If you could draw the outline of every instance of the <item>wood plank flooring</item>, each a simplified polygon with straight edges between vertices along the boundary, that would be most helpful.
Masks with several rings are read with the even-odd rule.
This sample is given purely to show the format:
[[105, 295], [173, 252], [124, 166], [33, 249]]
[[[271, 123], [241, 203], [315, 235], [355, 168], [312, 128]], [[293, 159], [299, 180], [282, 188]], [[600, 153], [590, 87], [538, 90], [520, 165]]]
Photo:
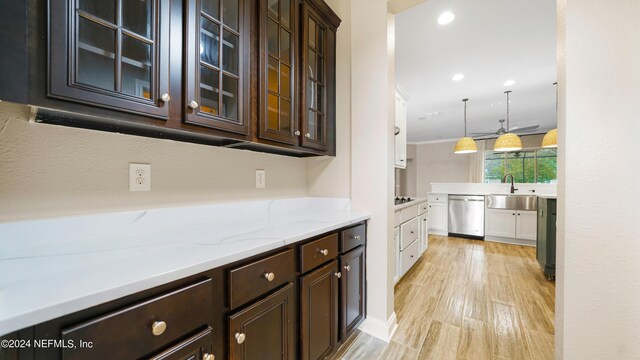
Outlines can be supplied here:
[[350, 360], [362, 359], [443, 360], [453, 359], [538, 360], [554, 359], [554, 312], [555, 290], [554, 283], [546, 280], [535, 259], [535, 248], [431, 235], [428, 250], [409, 273], [395, 287], [395, 309], [398, 320], [398, 329], [388, 344], [365, 333], [357, 332], [333, 359]]

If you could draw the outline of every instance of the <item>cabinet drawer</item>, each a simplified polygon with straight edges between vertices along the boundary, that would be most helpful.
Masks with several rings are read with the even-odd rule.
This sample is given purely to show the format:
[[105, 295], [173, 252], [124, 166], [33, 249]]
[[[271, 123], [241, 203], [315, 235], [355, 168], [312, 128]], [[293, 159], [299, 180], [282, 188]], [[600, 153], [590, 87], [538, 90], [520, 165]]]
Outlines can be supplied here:
[[[212, 285], [212, 279], [206, 279], [199, 282], [89, 321], [66, 329], [62, 330], [62, 339], [66, 342], [72, 340], [78, 348], [62, 348], [62, 359], [78, 359], [95, 358], [114, 359], [137, 358], [159, 349], [187, 334], [207, 324], [213, 318]], [[93, 343], [93, 348], [80, 348], [80, 341]]]
[[423, 203], [418, 205], [418, 215], [421, 215], [426, 213], [428, 209], [428, 203], [426, 202]]
[[[236, 308], [292, 280], [295, 272], [294, 257], [294, 251], [290, 249], [280, 253], [252, 262], [240, 267], [230, 270], [229, 277], [229, 304], [231, 309]], [[273, 274], [272, 278], [268, 277]]]
[[419, 257], [419, 241], [415, 241], [406, 248], [406, 249], [402, 251], [400, 256], [401, 260], [401, 276], [403, 276], [417, 261]]
[[301, 272], [303, 273], [308, 271], [334, 258], [338, 255], [338, 234], [332, 234], [328, 236], [300, 246], [301, 266]]
[[364, 224], [341, 231], [340, 248], [340, 252], [344, 253], [365, 243], [366, 235], [366, 228]]
[[412, 206], [411, 206], [401, 210], [400, 213], [401, 219], [401, 223], [403, 223], [411, 219], [416, 217], [418, 214], [418, 207], [414, 205]]
[[213, 352], [213, 337], [212, 328], [208, 327], [207, 329], [168, 349], [161, 352], [161, 353], [149, 358], [149, 360], [164, 360], [187, 359], [206, 359], [210, 356], [216, 356]]
[[401, 225], [400, 250], [403, 250], [417, 239], [419, 234], [419, 222], [417, 218], [415, 218]]

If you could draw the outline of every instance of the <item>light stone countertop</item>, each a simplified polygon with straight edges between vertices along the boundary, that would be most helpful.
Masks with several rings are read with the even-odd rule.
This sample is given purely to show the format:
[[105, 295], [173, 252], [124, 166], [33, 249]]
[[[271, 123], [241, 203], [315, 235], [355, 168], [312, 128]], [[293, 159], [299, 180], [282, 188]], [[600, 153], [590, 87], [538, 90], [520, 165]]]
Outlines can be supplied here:
[[308, 198], [289, 199], [231, 203], [49, 219], [0, 224], [0, 324], [0, 336], [100, 304], [268, 251], [368, 219], [368, 213], [352, 213], [350, 199]]

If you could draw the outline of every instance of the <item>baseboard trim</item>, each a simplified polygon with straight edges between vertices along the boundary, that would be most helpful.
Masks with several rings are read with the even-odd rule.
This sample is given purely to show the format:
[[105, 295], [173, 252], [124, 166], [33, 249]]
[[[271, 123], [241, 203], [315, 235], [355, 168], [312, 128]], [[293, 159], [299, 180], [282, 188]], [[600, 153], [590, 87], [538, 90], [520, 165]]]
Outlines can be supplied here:
[[385, 321], [370, 317], [367, 317], [359, 327], [361, 331], [384, 341], [389, 342], [393, 336], [398, 327], [396, 314], [394, 311], [387, 321]]
[[536, 246], [536, 240], [517, 239], [513, 238], [496, 237], [490, 236], [485, 236], [485, 241], [496, 242], [501, 243], [518, 245], [534, 247]]

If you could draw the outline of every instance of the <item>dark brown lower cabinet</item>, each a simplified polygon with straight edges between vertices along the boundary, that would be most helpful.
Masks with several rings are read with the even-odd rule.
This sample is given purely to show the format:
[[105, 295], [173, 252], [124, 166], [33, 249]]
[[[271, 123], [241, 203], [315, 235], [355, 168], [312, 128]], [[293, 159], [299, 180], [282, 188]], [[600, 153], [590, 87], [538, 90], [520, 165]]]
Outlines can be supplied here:
[[293, 284], [289, 284], [268, 297], [253, 304], [248, 307], [233, 314], [229, 318], [229, 360], [257, 359], [264, 360], [295, 360], [294, 347], [294, 329], [293, 329], [295, 302], [295, 293]]
[[214, 360], [215, 356], [212, 351], [213, 346], [212, 343], [212, 330], [209, 326], [209, 328], [178, 344], [168, 349], [157, 355], [150, 358], [150, 360]]
[[341, 281], [340, 338], [342, 340], [346, 339], [357, 327], [363, 321], [365, 314], [364, 300], [365, 284], [365, 266], [364, 245], [357, 248], [341, 256], [340, 260], [342, 276]]
[[308, 360], [324, 359], [336, 349], [338, 338], [338, 280], [341, 275], [338, 269], [338, 261], [334, 260], [326, 265], [301, 277], [300, 284], [301, 291], [300, 300], [301, 315], [300, 320], [301, 330], [300, 334], [301, 340], [301, 359]]

